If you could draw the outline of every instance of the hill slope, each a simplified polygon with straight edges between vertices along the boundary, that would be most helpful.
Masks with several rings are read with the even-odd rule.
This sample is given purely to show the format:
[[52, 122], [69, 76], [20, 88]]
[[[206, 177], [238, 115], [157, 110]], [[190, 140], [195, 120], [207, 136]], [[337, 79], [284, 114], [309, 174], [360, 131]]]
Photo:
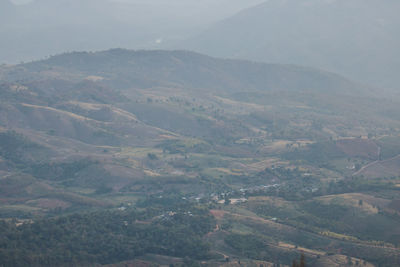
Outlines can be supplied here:
[[[137, 86], [146, 87], [174, 85], [190, 89], [219, 90], [228, 92], [247, 91], [276, 91], [313, 92], [333, 94], [356, 94], [360, 92], [368, 93], [368, 87], [357, 84], [335, 74], [315, 69], [291, 65], [270, 64], [258, 63], [248, 61], [230, 60], [219, 59], [187, 51], [134, 51], [119, 49], [109, 50], [109, 51], [93, 53], [80, 52], [60, 55], [52, 57], [46, 60], [20, 65], [36, 79], [36, 75], [54, 68], [58, 72], [65, 71], [71, 74], [103, 76], [112, 83], [125, 83], [125, 86]], [[5, 72], [5, 79], [12, 80], [20, 79], [17, 74], [14, 78], [15, 73]], [[25, 71], [19, 75], [24, 75], [24, 79], [30, 78]]]
[[225, 60], [185, 51], [134, 51], [115, 49], [96, 53], [69, 53], [30, 63], [0, 67], [0, 248], [0, 261], [8, 266], [31, 265], [35, 266], [73, 264], [77, 265], [114, 264], [123, 261], [143, 262], [147, 266], [158, 264], [191, 265], [205, 261], [211, 266], [238, 264], [252, 266], [290, 263], [305, 252], [309, 266], [326, 266], [347, 261], [347, 266], [370, 262], [382, 266], [397, 266], [400, 253], [400, 225], [396, 206], [400, 181], [397, 175], [400, 150], [400, 104], [398, 98], [385, 99], [373, 90], [329, 72], [290, 65], [267, 64], [236, 60]]

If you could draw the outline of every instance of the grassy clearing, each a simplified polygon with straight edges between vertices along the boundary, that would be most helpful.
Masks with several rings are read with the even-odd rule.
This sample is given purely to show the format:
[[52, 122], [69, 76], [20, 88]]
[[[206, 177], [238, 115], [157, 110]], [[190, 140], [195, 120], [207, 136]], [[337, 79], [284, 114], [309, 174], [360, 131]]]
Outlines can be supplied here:
[[122, 149], [121, 147], [121, 152], [117, 153], [116, 152], [116, 156], [123, 157], [128, 157], [126, 156], [137, 158], [145, 158], [150, 153], [156, 154], [156, 155], [161, 157], [163, 155], [162, 150], [155, 148], [148, 147], [144, 148], [124, 147]]
[[382, 159], [388, 159], [396, 156], [400, 154], [400, 136], [384, 136], [377, 141], [381, 148], [381, 155]]
[[318, 255], [323, 256], [321, 255], [326, 255], [326, 252], [319, 251], [302, 247], [297, 246], [295, 245], [282, 242], [278, 242], [278, 246], [282, 248], [289, 249], [295, 249], [301, 252], [314, 255]]
[[111, 202], [115, 205], [125, 204], [128, 205], [134, 205], [140, 198], [141, 197], [133, 194], [124, 194], [120, 195], [120, 194], [118, 195], [113, 195], [108, 197], [108, 200]]
[[225, 174], [235, 176], [239, 176], [243, 174], [239, 171], [241, 170], [230, 169], [224, 168], [209, 168], [211, 169], [207, 169], [212, 172], [213, 171], [214, 171], [218, 174]]
[[355, 237], [347, 235], [341, 234], [336, 233], [328, 231], [322, 231], [324, 232], [319, 232], [320, 235], [334, 238], [336, 239], [349, 241], [354, 242], [360, 242], [358, 241], [360, 240]]
[[35, 109], [40, 109], [52, 112], [54, 112], [65, 115], [74, 119], [81, 121], [95, 121], [95, 120], [82, 116], [67, 111], [56, 109], [51, 107], [34, 105], [30, 104], [23, 103], [22, 106], [23, 106]]
[[368, 214], [377, 214], [379, 211], [379, 207], [384, 207], [389, 204], [390, 200], [375, 198], [371, 196], [358, 193], [353, 193], [349, 194], [345, 194], [330, 196], [325, 196], [316, 198], [326, 204], [333, 204], [344, 205], [356, 208]]

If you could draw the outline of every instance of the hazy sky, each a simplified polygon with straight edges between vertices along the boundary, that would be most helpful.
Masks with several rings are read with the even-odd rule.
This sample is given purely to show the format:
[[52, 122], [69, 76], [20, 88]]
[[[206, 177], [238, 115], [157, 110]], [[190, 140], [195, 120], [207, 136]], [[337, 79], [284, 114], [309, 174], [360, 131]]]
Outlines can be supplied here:
[[25, 4], [30, 2], [33, 0], [11, 0], [12, 3], [13, 1], [13, 3], [18, 5], [19, 4]]
[[13, 7], [2, 0], [5, 8], [0, 10], [0, 63], [16, 63], [44, 58], [50, 55], [73, 51], [95, 51], [113, 48], [142, 49], [183, 49], [192, 50], [219, 57], [238, 58], [277, 63], [285, 63], [311, 66], [333, 71], [355, 79], [372, 84], [397, 85], [399, 80], [400, 59], [398, 51], [400, 44], [400, 20], [398, 14], [400, 0], [233, 0], [33, 0], [11, 0], [19, 5]]
[[14, 63], [42, 58], [51, 55], [69, 51], [84, 50], [100, 50], [119, 47], [133, 49], [150, 49], [171, 47], [171, 45], [199, 33], [214, 23], [233, 15], [241, 10], [263, 2], [265, 0], [33, 0], [11, 0], [16, 6], [16, 10], [4, 13], [0, 20], [0, 32], [2, 39], [0, 46], [0, 63]]

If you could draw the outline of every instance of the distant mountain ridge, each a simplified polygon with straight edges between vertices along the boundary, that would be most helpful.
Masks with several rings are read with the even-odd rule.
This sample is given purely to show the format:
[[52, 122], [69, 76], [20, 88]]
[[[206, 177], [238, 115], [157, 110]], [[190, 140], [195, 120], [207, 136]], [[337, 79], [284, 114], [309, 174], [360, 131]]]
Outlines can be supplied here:
[[88, 51], [108, 49], [118, 47], [137, 49], [141, 48], [150, 49], [162, 48], [166, 44], [185, 39], [192, 35], [201, 31], [214, 22], [234, 14], [243, 8], [262, 2], [262, 0], [250, 0], [246, 1], [236, 0], [206, 0], [202, 1], [190, 0], [183, 1], [179, 0], [153, 0], [149, 1], [137, 0], [122, 1], [106, 0], [33, 0], [28, 3], [19, 5], [11, 5], [9, 0], [0, 0], [0, 35], [2, 36], [0, 44], [0, 64], [5, 63], [13, 64], [42, 58], [50, 54], [56, 54], [68, 51], [84, 50]]
[[368, 0], [338, 0], [334, 1], [312, 0], [271, 0], [252, 8], [247, 9], [230, 18], [217, 23], [201, 34], [180, 45], [180, 46], [215, 56], [256, 60], [270, 62], [296, 64], [316, 67], [336, 72], [360, 81], [377, 85], [398, 88], [400, 73], [400, 56], [398, 52], [400, 45], [400, 20], [397, 13], [400, 8], [400, 2], [391, 0], [378, 1]]
[[137, 51], [121, 49], [114, 49], [95, 53], [81, 52], [76, 52], [53, 56], [46, 60], [21, 65], [29, 71], [42, 72], [50, 68], [64, 69], [72, 72], [79, 72], [85, 75], [93, 75], [104, 76], [107, 80], [127, 86], [131, 86], [135, 84], [140, 87], [165, 86], [175, 85], [180, 87], [208, 89], [231, 92], [240, 91], [296, 91], [328, 93], [353, 94], [363, 91], [367, 93], [367, 87], [358, 84], [336, 74], [315, 69], [291, 65], [269, 64], [240, 60], [219, 59], [188, 51], [164, 51], [160, 50], [152, 51], [141, 50]]

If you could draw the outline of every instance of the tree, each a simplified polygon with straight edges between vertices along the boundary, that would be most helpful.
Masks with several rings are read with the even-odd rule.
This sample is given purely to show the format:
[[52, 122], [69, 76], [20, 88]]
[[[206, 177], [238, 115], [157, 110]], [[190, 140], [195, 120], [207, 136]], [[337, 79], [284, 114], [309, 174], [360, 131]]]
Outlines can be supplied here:
[[300, 263], [297, 262], [297, 260], [293, 260], [292, 265], [292, 267], [306, 267], [305, 255], [302, 253], [300, 257]]
[[227, 205], [231, 204], [231, 201], [228, 196], [225, 195], [225, 199], [224, 204]]
[[302, 267], [305, 267], [306, 265], [305, 256], [302, 252], [300, 259], [300, 265], [298, 266]]
[[352, 265], [353, 264], [352, 259], [350, 256], [347, 256], [347, 263], [348, 265]]
[[158, 158], [156, 154], [152, 153], [148, 153], [147, 155], [150, 160], [157, 160]]

